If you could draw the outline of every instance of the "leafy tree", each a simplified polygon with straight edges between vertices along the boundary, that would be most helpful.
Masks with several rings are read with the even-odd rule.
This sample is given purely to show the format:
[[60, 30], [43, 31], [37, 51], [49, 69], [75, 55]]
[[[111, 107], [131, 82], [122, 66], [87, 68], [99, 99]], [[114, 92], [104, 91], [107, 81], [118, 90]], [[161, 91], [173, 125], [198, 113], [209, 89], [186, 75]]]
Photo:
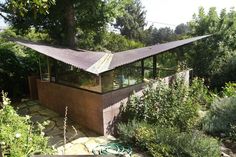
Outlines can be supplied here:
[[158, 29], [152, 26], [151, 26], [143, 32], [142, 41], [144, 43], [147, 45], [153, 45], [161, 43], [169, 42], [175, 40], [176, 38], [176, 36], [174, 32], [171, 28], [167, 27], [160, 28]]
[[120, 16], [116, 19], [116, 22], [115, 27], [119, 29], [122, 35], [126, 36], [127, 38], [136, 40], [140, 41], [141, 35], [141, 34], [144, 30], [144, 26], [146, 25], [145, 21], [146, 15], [146, 11], [144, 11], [143, 7], [140, 0], [132, 0], [132, 2], [127, 4], [125, 7], [125, 11], [124, 15]]
[[212, 34], [212, 36], [207, 39], [203, 41], [198, 42], [198, 44], [194, 46], [194, 51], [191, 52], [189, 56], [191, 58], [189, 63], [193, 67], [195, 75], [202, 77], [204, 77], [208, 79], [212, 87], [219, 87], [224, 86], [225, 82], [232, 81], [236, 81], [236, 75], [233, 75], [235, 67], [235, 60], [236, 38], [236, 11], [232, 10], [227, 13], [225, 9], [221, 11], [220, 15], [217, 14], [216, 8], [210, 8], [209, 12], [206, 14], [203, 8], [200, 8], [198, 15], [195, 14], [192, 21], [188, 22], [191, 30], [191, 35], [194, 36]]
[[176, 33], [174, 34], [180, 35], [184, 35], [188, 33], [189, 33], [189, 29], [188, 25], [187, 25], [183, 23], [182, 23], [177, 26], [176, 27], [174, 32]]
[[6, 10], [11, 10], [11, 13], [16, 14], [21, 14], [19, 15], [23, 16], [30, 10], [27, 8], [31, 7], [30, 8], [34, 13], [35, 16], [37, 13], [44, 14], [48, 14], [48, 10], [51, 5], [55, 4], [55, 0], [27, 0], [29, 1], [22, 0], [6, 0], [4, 4], [0, 4], [0, 12], [1, 10], [0, 16], [7, 20], [8, 18], [1, 12], [9, 12]]
[[[76, 42], [75, 37], [77, 32], [76, 28], [79, 28], [83, 30], [89, 30], [98, 31], [104, 28], [108, 22], [112, 21], [114, 17], [115, 17], [121, 13], [124, 5], [128, 0], [109, 0], [105, 1], [101, 0], [82, 0], [78, 1], [72, 0], [56, 0], [54, 5], [45, 5], [47, 6], [45, 10], [35, 9], [36, 8], [41, 6], [44, 1], [35, 0], [28, 3], [23, 3], [23, 12], [21, 7], [19, 7], [12, 5], [16, 1], [12, 0], [7, 0], [5, 3], [1, 4], [1, 10], [6, 14], [5, 19], [14, 27], [23, 32], [27, 30], [33, 26], [38, 31], [44, 31], [48, 33], [52, 39], [54, 39], [57, 43], [66, 45], [70, 47], [75, 47]], [[12, 12], [11, 6], [15, 9]], [[51, 1], [45, 1], [50, 4]], [[48, 13], [43, 12], [46, 10], [48, 12]], [[37, 7], [31, 7], [35, 5]]]
[[163, 43], [175, 40], [175, 36], [174, 32], [171, 28], [167, 27], [163, 27], [165, 28], [155, 29], [154, 28], [153, 35], [153, 42], [158, 43]]
[[116, 52], [123, 51], [131, 49], [139, 48], [145, 46], [140, 42], [139, 42], [132, 40], [128, 39], [121, 35], [113, 33], [109, 33], [108, 38], [107, 44], [105, 45], [106, 49], [111, 50], [109, 51]]

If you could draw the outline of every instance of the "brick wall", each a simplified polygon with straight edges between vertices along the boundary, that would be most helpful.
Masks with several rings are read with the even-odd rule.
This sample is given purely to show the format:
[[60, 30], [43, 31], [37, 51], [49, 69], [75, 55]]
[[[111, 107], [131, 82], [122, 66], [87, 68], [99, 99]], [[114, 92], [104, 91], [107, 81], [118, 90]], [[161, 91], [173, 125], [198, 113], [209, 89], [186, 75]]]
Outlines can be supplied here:
[[103, 125], [102, 106], [103, 106], [102, 102], [102, 98], [101, 94], [97, 94], [95, 93], [66, 86], [48, 82], [37, 80], [38, 94], [39, 100], [41, 104], [59, 113], [63, 116], [65, 111], [65, 107], [68, 106], [68, 117], [69, 117], [77, 122], [81, 125], [96, 132], [100, 134], [103, 134]]

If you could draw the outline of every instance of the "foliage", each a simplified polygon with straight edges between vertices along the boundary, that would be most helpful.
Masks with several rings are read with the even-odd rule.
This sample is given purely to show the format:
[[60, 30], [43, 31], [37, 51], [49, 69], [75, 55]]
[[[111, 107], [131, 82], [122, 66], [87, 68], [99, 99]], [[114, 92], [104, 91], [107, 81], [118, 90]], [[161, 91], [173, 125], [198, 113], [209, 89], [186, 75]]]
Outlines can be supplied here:
[[163, 43], [175, 40], [175, 35], [172, 29], [168, 27], [163, 27], [165, 28], [155, 29], [153, 31], [153, 41], [155, 44], [158, 43]]
[[218, 95], [211, 91], [209, 89], [204, 83], [205, 83], [204, 79], [195, 78], [192, 82], [191, 85], [190, 95], [193, 99], [192, 98], [193, 103], [199, 103], [201, 105], [201, 109], [203, 110], [205, 109], [209, 109], [209, 108], [214, 100], [218, 98]]
[[[38, 32], [33, 28], [29, 29], [26, 34], [25, 33], [22, 37], [22, 35], [17, 34], [17, 30], [11, 27], [8, 28], [4, 30], [4, 31], [0, 33], [0, 37], [5, 38], [17, 38], [25, 40], [28, 40], [36, 42], [45, 42], [49, 43], [52, 42], [50, 38], [47, 33], [39, 32]], [[4, 42], [7, 42], [5, 39]]]
[[178, 25], [177, 25], [174, 32], [176, 33], [174, 34], [180, 35], [184, 35], [188, 33], [189, 33], [189, 26], [183, 23], [182, 23]]
[[119, 123], [118, 125], [118, 129], [119, 139], [123, 141], [122, 142], [126, 143], [135, 144], [136, 141], [134, 140], [136, 140], [134, 134], [135, 136], [135, 130], [141, 127], [142, 125], [143, 124], [135, 120], [130, 120], [132, 121], [127, 122], [127, 124]]
[[236, 83], [234, 83], [228, 82], [230, 83], [226, 83], [225, 87], [223, 89], [222, 93], [223, 97], [227, 97], [236, 96]]
[[214, 134], [225, 133], [227, 137], [228, 136], [236, 124], [236, 118], [235, 114], [236, 110], [236, 98], [234, 95], [233, 97], [229, 97], [221, 98], [217, 100], [214, 101], [210, 109], [204, 118], [202, 122], [202, 126], [203, 130], [209, 133]]
[[19, 97], [27, 93], [27, 89], [28, 84], [27, 80], [27, 76], [31, 74], [37, 73], [38, 66], [37, 61], [37, 56], [31, 50], [27, 49], [26, 49], [11, 42], [7, 42], [7, 41], [1, 38], [0, 39], [1, 42], [0, 47], [0, 90], [4, 90], [8, 92], [10, 96], [17, 97]]
[[145, 24], [146, 26], [145, 20], [146, 16], [145, 18], [146, 11], [143, 10], [143, 7], [140, 0], [132, 0], [130, 4], [129, 2], [125, 7], [125, 11], [123, 16], [117, 17], [115, 27], [119, 29], [121, 33], [121, 35], [123, 35], [129, 39], [134, 39], [132, 40], [140, 41], [142, 32], [143, 32], [144, 28]]
[[127, 39], [125, 37], [118, 34], [112, 33], [111, 32], [108, 36], [107, 40], [107, 44], [105, 45], [106, 49], [107, 49], [113, 52], [117, 52], [127, 50], [143, 47], [144, 45], [141, 43], [133, 40]]
[[[0, 5], [0, 11], [3, 12], [7, 10], [8, 9], [12, 11], [12, 13], [17, 14], [21, 14], [19, 15], [23, 16], [28, 13], [29, 9], [28, 9], [29, 7], [33, 10], [34, 14], [35, 17], [37, 13], [43, 14], [47, 14], [50, 6], [55, 4], [55, 0], [32, 0], [28, 1], [22, 0], [6, 0], [5, 3], [6, 6], [3, 6], [3, 4]], [[2, 14], [3, 18], [7, 18], [3, 15]]]
[[193, 127], [197, 123], [198, 119], [198, 113], [200, 106], [205, 106], [212, 101], [211, 97], [207, 91], [207, 88], [203, 85], [203, 81], [195, 79], [191, 86], [187, 86], [182, 80], [173, 81], [172, 84], [167, 85], [163, 82], [159, 80], [158, 82], [154, 83], [153, 87], [149, 86], [145, 91], [144, 89], [143, 95], [140, 97], [132, 95], [124, 110], [124, 118], [126, 115], [128, 119], [135, 119], [139, 121], [143, 120], [151, 124], [157, 124], [161, 126], [176, 127], [183, 131], [183, 130], [187, 130]]
[[85, 49], [93, 50], [98, 51], [105, 51], [118, 52], [126, 50], [142, 47], [145, 46], [141, 43], [133, 40], [128, 39], [123, 36], [122, 35], [111, 32], [108, 32], [104, 30], [105, 31], [97, 32], [90, 31], [88, 32], [82, 32], [81, 30], [79, 37], [79, 47]]
[[236, 29], [236, 11], [232, 9], [227, 13], [225, 9], [221, 11], [220, 15], [217, 14], [216, 8], [210, 8], [208, 13], [206, 14], [203, 8], [200, 8], [198, 15], [195, 14], [192, 21], [189, 22], [190, 30], [192, 36], [204, 35], [208, 34], [212, 34], [212, 36], [203, 41], [199, 41], [198, 44], [193, 47], [194, 52], [191, 50], [189, 54], [190, 58], [189, 63], [194, 70], [195, 75], [209, 79], [209, 84], [213, 87], [221, 88], [225, 83], [225, 82], [234, 81], [236, 80], [236, 75], [234, 75], [236, 67], [236, 59], [235, 55], [236, 41], [235, 35]]
[[152, 45], [168, 42], [175, 40], [176, 40], [176, 35], [172, 29], [168, 27], [159, 28], [159, 29], [156, 28], [152, 26], [149, 27], [149, 28], [143, 31], [141, 41], [147, 45]]
[[30, 118], [29, 116], [23, 117], [19, 116], [10, 104], [11, 103], [9, 99], [6, 94], [7, 93], [2, 92], [3, 103], [1, 104], [0, 115], [0, 140], [3, 154], [5, 154], [11, 156], [29, 156], [39, 154], [51, 154], [53, 149], [49, 147], [47, 143], [47, 139], [44, 135], [42, 131], [44, 128], [44, 124], [39, 124], [38, 122], [38, 127], [34, 127], [29, 119]]
[[[218, 141], [205, 135], [198, 131], [192, 132], [186, 133], [188, 132], [179, 132], [178, 129], [172, 128], [167, 128], [158, 126], [150, 125], [143, 123], [135, 123], [131, 122], [126, 124], [119, 124], [118, 129], [121, 140], [126, 139], [126, 142], [135, 142], [136, 146], [143, 149], [148, 151], [152, 156], [163, 157], [172, 157], [176, 156], [187, 157], [203, 157], [201, 156], [210, 157], [218, 157], [220, 154], [219, 145]], [[130, 143], [133, 144], [135, 143]]]

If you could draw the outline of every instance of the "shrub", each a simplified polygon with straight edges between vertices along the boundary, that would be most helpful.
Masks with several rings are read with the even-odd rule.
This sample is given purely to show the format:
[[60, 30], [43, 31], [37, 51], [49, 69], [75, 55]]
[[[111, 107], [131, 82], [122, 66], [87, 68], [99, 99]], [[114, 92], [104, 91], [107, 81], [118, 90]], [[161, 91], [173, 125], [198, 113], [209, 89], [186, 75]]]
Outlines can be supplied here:
[[227, 135], [229, 135], [233, 125], [234, 127], [236, 124], [236, 114], [235, 116], [236, 110], [236, 97], [226, 97], [217, 100], [212, 104], [210, 109], [204, 118], [202, 122], [202, 126], [203, 130], [209, 133], [214, 134], [220, 133], [224, 133]]
[[223, 97], [227, 97], [236, 96], [236, 83], [234, 83], [228, 82], [230, 83], [226, 83], [225, 87], [223, 89], [222, 93]]
[[[122, 124], [122, 128], [118, 127], [120, 137], [128, 133], [124, 131], [126, 127], [129, 131], [129, 135], [125, 137], [126, 142], [135, 142], [135, 145], [143, 149], [148, 151], [152, 156], [163, 157], [181, 156], [182, 157], [216, 157], [220, 156], [219, 143], [216, 139], [209, 137], [198, 131], [192, 132], [179, 132], [179, 130], [175, 128], [168, 128], [159, 126], [155, 126], [141, 122], [136, 124], [132, 123]], [[138, 127], [132, 127], [134, 126], [140, 126]]]
[[1, 105], [0, 114], [0, 142], [2, 149], [3, 154], [10, 156], [29, 156], [37, 154], [51, 154], [53, 149], [49, 147], [47, 143], [47, 139], [44, 135], [42, 131], [44, 127], [43, 126], [42, 124], [38, 124], [38, 127], [34, 127], [30, 121], [29, 116], [23, 117], [19, 116], [14, 109], [10, 105], [10, 100], [7, 98], [5, 93], [3, 93], [3, 104]]
[[136, 140], [135, 142], [136, 139], [134, 138], [135, 132], [135, 130], [141, 126], [142, 124], [135, 121], [137, 120], [131, 120], [133, 121], [129, 121], [127, 124], [121, 123], [119, 123], [117, 127], [118, 129], [119, 139], [123, 141], [124, 143], [131, 144], [135, 144]]
[[212, 100], [211, 95], [209, 95], [208, 89], [204, 86], [203, 81], [199, 81], [198, 79], [195, 79], [191, 86], [186, 85], [183, 80], [177, 80], [168, 86], [161, 81], [155, 82], [157, 83], [152, 84], [144, 90], [143, 95], [139, 97], [135, 95], [131, 96], [129, 101], [124, 109], [123, 116], [127, 119], [136, 119], [138, 122], [143, 120], [151, 124], [157, 124], [163, 126], [172, 127], [176, 127], [183, 131], [190, 129], [197, 124], [199, 119], [198, 112], [201, 106], [208, 106]]
[[189, 95], [192, 99], [191, 101], [194, 103], [200, 104], [201, 105], [201, 109], [209, 109], [211, 104], [218, 96], [218, 95], [210, 91], [208, 87], [204, 84], [204, 79], [195, 78], [192, 82], [192, 83], [189, 89], [190, 90], [189, 93], [190, 93]]
[[184, 133], [180, 133], [176, 139], [175, 138], [176, 142], [173, 143], [177, 144], [174, 146], [176, 149], [178, 156], [183, 156], [202, 157], [216, 157], [220, 156], [219, 143], [216, 139], [209, 137], [198, 131], [194, 131], [196, 132]]
[[7, 91], [9, 94], [9, 96], [16, 98], [16, 97], [20, 97], [28, 93], [27, 88], [28, 90], [28, 87], [27, 76], [33, 73], [37, 73], [38, 69], [37, 58], [35, 54], [31, 50], [22, 48], [22, 47], [6, 41], [0, 38], [0, 87], [0, 91], [3, 90]]

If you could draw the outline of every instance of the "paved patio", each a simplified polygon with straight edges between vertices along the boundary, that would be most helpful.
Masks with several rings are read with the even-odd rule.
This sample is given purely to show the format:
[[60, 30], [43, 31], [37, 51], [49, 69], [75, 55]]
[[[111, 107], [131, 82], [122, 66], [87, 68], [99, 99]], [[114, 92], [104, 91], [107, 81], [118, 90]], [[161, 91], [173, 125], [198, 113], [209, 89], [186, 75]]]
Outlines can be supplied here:
[[47, 108], [40, 105], [37, 101], [32, 101], [26, 100], [16, 105], [17, 110], [18, 108], [18, 113], [21, 115], [27, 115], [31, 116], [31, 120], [34, 122], [41, 122], [48, 121], [49, 123], [44, 130], [46, 136], [50, 137], [49, 138], [49, 144], [55, 148], [56, 150], [56, 155], [93, 155], [92, 150], [98, 146], [101, 145], [106, 144], [111, 141], [115, 140], [115, 138], [111, 136], [99, 136], [95, 133], [91, 131], [87, 130], [83, 128], [78, 124], [74, 122], [69, 119], [67, 119], [66, 139], [67, 142], [64, 148], [64, 117]]

